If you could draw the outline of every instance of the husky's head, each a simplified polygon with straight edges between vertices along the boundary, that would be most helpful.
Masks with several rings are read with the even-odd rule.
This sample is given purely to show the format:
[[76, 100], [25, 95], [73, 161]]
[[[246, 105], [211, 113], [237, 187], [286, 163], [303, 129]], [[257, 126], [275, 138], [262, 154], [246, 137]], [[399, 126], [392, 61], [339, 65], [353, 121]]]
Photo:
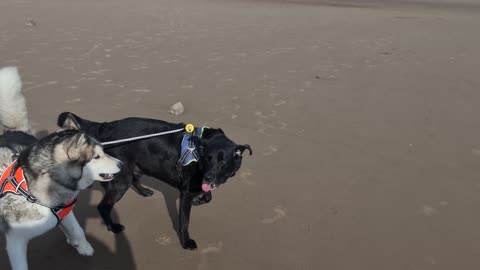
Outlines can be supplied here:
[[[121, 161], [110, 156], [104, 152], [100, 143], [91, 137], [82, 132], [77, 132], [66, 144], [55, 147], [54, 157], [60, 160], [65, 159], [65, 153], [68, 161], [75, 169], [69, 173], [78, 174], [81, 167], [81, 175], [77, 175], [78, 180], [77, 185], [77, 189], [84, 189], [89, 186], [95, 181], [107, 182], [113, 180], [116, 173], [120, 172], [121, 166]], [[66, 131], [62, 131], [63, 134]]]
[[82, 190], [92, 185], [94, 181], [102, 181], [104, 182], [113, 180], [115, 174], [119, 173], [122, 165], [121, 161], [110, 156], [105, 153], [100, 143], [75, 127], [72, 126], [67, 129], [48, 135], [40, 140], [27, 151], [21, 155], [20, 160], [24, 169], [35, 178], [49, 177], [50, 182], [58, 184], [70, 190]]

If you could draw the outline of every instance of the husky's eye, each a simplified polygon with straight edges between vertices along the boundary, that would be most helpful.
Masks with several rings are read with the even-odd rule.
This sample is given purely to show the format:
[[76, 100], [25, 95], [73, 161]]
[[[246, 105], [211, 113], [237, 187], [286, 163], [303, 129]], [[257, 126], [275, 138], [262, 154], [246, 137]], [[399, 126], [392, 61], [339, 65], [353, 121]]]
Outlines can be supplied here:
[[97, 154], [94, 158], [95, 159], [99, 159], [100, 157], [101, 156]]

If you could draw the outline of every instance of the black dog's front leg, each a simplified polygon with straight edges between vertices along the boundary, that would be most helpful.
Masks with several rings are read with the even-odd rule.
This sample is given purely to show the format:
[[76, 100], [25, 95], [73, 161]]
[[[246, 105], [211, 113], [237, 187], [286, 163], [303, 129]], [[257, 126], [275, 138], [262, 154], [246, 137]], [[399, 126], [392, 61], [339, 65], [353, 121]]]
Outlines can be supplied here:
[[192, 205], [193, 195], [190, 193], [185, 191], [181, 191], [180, 195], [179, 216], [179, 234], [181, 243], [183, 248], [186, 249], [193, 250], [197, 249], [197, 245], [194, 240], [190, 238], [188, 230], [189, 224], [190, 213]]

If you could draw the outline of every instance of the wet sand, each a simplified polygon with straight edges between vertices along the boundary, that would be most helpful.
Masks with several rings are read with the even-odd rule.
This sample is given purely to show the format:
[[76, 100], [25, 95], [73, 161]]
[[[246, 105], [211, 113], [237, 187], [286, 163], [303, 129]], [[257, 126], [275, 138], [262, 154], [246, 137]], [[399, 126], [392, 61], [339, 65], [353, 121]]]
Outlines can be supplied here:
[[[57, 113], [67, 110], [97, 121], [137, 116], [220, 127], [236, 142], [252, 144], [254, 156], [245, 158], [243, 167], [236, 177], [216, 190], [211, 204], [192, 209], [190, 233], [200, 247], [198, 251], [182, 251], [173, 227], [176, 191], [148, 177], [143, 182], [156, 191], [152, 198], [141, 198], [131, 189], [116, 206], [115, 215], [127, 228], [124, 233], [116, 236], [106, 230], [96, 210], [102, 194], [98, 188], [83, 193], [76, 214], [96, 252], [93, 258], [83, 258], [67, 245], [59, 229], [30, 242], [29, 260], [31, 269], [80, 269], [196, 269], [359, 270], [452, 269], [475, 270], [480, 268], [480, 219], [477, 213], [480, 206], [480, 127], [479, 120], [480, 1], [360, 1], [140, 0], [136, 1], [8, 0], [0, 2], [0, 66], [15, 65], [20, 67], [32, 122], [36, 129], [54, 131]], [[167, 113], [169, 106], [178, 101], [185, 105], [185, 115], [172, 116]], [[9, 269], [3, 247], [0, 252], [0, 269]]]

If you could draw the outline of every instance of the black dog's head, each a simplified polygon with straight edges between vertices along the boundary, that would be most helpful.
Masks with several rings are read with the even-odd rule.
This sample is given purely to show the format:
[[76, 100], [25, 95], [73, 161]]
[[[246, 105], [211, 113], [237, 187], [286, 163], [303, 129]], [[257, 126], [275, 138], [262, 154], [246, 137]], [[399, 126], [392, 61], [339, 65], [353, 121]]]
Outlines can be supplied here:
[[200, 159], [199, 163], [201, 171], [203, 172], [202, 189], [205, 193], [226, 182], [228, 178], [233, 177], [240, 168], [242, 163], [242, 157], [245, 150], [249, 151], [250, 155], [252, 155], [252, 148], [248, 145], [238, 145], [228, 138], [221, 129], [214, 129], [206, 128], [202, 137], [202, 138], [195, 137], [196, 143], [200, 155]]

